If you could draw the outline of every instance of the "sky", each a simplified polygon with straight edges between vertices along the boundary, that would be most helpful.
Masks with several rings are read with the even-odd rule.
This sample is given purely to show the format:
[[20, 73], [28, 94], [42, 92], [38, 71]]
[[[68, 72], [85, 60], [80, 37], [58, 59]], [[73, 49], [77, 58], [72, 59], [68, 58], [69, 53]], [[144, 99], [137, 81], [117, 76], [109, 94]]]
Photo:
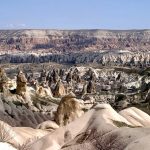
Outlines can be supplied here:
[[121, 29], [150, 29], [150, 0], [0, 0], [0, 29], [59, 29]]

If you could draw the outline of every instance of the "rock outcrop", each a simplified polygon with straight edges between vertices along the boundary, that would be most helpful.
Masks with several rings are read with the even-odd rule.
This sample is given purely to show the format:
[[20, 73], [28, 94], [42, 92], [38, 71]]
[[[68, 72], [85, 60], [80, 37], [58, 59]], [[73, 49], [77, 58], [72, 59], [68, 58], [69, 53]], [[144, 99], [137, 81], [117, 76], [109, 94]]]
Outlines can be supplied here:
[[71, 122], [82, 115], [83, 114], [82, 107], [83, 109], [82, 103], [78, 100], [77, 100], [75, 95], [72, 93], [71, 93], [67, 95], [62, 98], [58, 107], [57, 110], [55, 118], [55, 122], [56, 121], [58, 125], [63, 126]]
[[17, 76], [17, 86], [16, 93], [19, 95], [24, 96], [24, 93], [28, 92], [27, 91], [27, 80], [23, 72], [21, 71], [20, 70]]
[[66, 95], [66, 91], [64, 86], [61, 80], [58, 80], [58, 81], [53, 91], [54, 96], [57, 97], [61, 97]]

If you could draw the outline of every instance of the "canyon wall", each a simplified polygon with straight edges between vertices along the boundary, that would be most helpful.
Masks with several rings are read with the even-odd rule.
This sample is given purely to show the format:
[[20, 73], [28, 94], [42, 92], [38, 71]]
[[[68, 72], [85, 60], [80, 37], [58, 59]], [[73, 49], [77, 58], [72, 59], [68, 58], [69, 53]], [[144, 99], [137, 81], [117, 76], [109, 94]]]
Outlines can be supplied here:
[[116, 49], [121, 50], [137, 51], [141, 51], [145, 52], [150, 50], [150, 30], [0, 30], [0, 51], [35, 51], [39, 50], [56, 53], [65, 52], [86, 51], [112, 50]]

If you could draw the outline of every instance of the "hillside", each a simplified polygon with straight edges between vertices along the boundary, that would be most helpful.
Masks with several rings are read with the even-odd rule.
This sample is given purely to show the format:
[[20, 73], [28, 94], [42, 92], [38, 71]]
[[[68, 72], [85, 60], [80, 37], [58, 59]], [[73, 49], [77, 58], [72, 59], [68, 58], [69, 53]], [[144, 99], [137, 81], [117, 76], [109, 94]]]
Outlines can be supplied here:
[[150, 48], [150, 30], [0, 30], [0, 51], [22, 51], [45, 50], [48, 52], [64, 52], [85, 51], [113, 50], [112, 49], [135, 51], [139, 50], [144, 52], [149, 50]]

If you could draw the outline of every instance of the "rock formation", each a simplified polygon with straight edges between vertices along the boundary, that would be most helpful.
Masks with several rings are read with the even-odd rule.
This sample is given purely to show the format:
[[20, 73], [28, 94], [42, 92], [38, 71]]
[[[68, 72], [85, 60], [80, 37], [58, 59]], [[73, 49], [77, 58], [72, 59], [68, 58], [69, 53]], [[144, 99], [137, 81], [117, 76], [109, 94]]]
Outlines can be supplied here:
[[31, 94], [28, 89], [27, 86], [27, 80], [24, 73], [21, 71], [20, 70], [17, 76], [17, 80], [16, 83], [17, 81], [16, 94], [17, 94], [19, 95], [23, 98], [24, 102], [30, 104], [28, 105], [32, 105], [32, 102], [30, 94]]
[[52, 81], [55, 83], [57, 83], [58, 79], [59, 81], [59, 76], [57, 71], [55, 70], [57, 69], [53, 69], [52, 73], [51, 73], [50, 77], [52, 77]]
[[16, 93], [22, 96], [24, 95], [25, 92], [26, 94], [27, 88], [27, 80], [23, 72], [21, 71], [20, 70], [17, 76], [17, 86]]
[[70, 70], [66, 76], [66, 80], [68, 84], [69, 83], [72, 81], [72, 74]]
[[1, 67], [0, 70], [0, 91], [3, 92], [4, 91], [4, 87], [5, 89], [8, 81], [8, 78], [5, 72]]
[[83, 97], [86, 93], [87, 95], [87, 84], [86, 82], [83, 86], [83, 88], [81, 94]]
[[39, 82], [41, 82], [44, 81], [42, 82], [46, 81], [47, 73], [47, 71], [43, 69], [40, 75]]
[[53, 96], [52, 92], [49, 86], [45, 87], [41, 85], [40, 87], [40, 85], [36, 85], [36, 92], [37, 96], [44, 97], [48, 97], [46, 96], [50, 97], [54, 97]]
[[95, 86], [94, 82], [93, 81], [89, 81], [87, 85], [87, 93], [95, 93], [96, 90], [94, 89], [96, 89]]
[[138, 66], [142, 67], [150, 65], [150, 56], [149, 52], [150, 46], [150, 30], [128, 30], [124, 31], [110, 30], [78, 30], [74, 31], [56, 30], [0, 30], [0, 63], [42, 63], [47, 62], [68, 63], [72, 64], [91, 63], [98, 63], [104, 65]]
[[[50, 71], [49, 76], [41, 75], [41, 68], [36, 68], [37, 64], [32, 64], [35, 76], [31, 79], [27, 81], [24, 73], [20, 71], [17, 76], [17, 89], [15, 92], [14, 84], [12, 90], [9, 86], [9, 95], [5, 95], [5, 87], [0, 94], [0, 119], [8, 124], [9, 129], [15, 134], [15, 137], [11, 143], [16, 149], [19, 149], [16, 144], [23, 144], [27, 140], [36, 136], [40, 137], [33, 142], [27, 150], [44, 150], [48, 149], [55, 150], [85, 149], [94, 150], [100, 149], [105, 150], [111, 150], [134, 149], [139, 150], [144, 149], [149, 150], [150, 124], [149, 108], [150, 106], [150, 85], [149, 68], [144, 69], [128, 67], [104, 67], [93, 68], [84, 66], [78, 67], [65, 68], [63, 74], [57, 69], [53, 69], [56, 71]], [[7, 75], [9, 78], [9, 85], [16, 83], [16, 79], [12, 78], [16, 75], [15, 65], [11, 64], [13, 66], [7, 69]], [[1, 78], [3, 82], [1, 83], [7, 83], [5, 79], [6, 75], [4, 71], [0, 71]], [[66, 83], [66, 76], [69, 71], [71, 74], [71, 83]], [[70, 93], [66, 96], [66, 89], [67, 87], [76, 94]], [[35, 84], [40, 75], [45, 79], [41, 79], [38, 84]], [[22, 67], [26, 73], [30, 68], [26, 67]], [[48, 86], [49, 77], [52, 77], [51, 83]], [[77, 79], [78, 75], [82, 79], [80, 83]], [[53, 97], [50, 90], [51, 88], [55, 97]], [[29, 106], [28, 104], [30, 99], [32, 103]], [[29, 93], [29, 98], [25, 95]], [[7, 135], [12, 135], [9, 131]], [[6, 129], [5, 126], [1, 129]], [[2, 135], [0, 133], [0, 140]], [[49, 70], [54, 68], [50, 67]], [[60, 74], [61, 81], [59, 78]], [[20, 66], [25, 66], [21, 64]]]
[[75, 95], [72, 93], [71, 93], [67, 95], [62, 98], [58, 107], [57, 110], [55, 118], [55, 122], [56, 121], [58, 125], [63, 126], [74, 120], [82, 115], [83, 113], [82, 109], [83, 107], [80, 101], [76, 99]]
[[[99, 64], [103, 66], [119, 66], [136, 67], [140, 67], [144, 68], [150, 65], [150, 53], [148, 52], [144, 52], [140, 51], [134, 52], [122, 50], [109, 50], [105, 51], [97, 51], [79, 52], [61, 53], [56, 54], [54, 53], [42, 53], [37, 51], [25, 52], [27, 51], [21, 52], [9, 52], [8, 54], [4, 54], [1, 51], [2, 55], [0, 55], [0, 63], [45, 63], [54, 62], [62, 64], [62, 63], [73, 64], [80, 64], [85, 63], [83, 64], [90, 63]], [[136, 57], [136, 59], [132, 59], [135, 57]], [[141, 58], [142, 56], [142, 60]]]
[[66, 91], [64, 86], [62, 82], [60, 81], [62, 80], [59, 80], [56, 85], [54, 90], [53, 91], [54, 97], [61, 97], [65, 95], [66, 95]]
[[120, 49], [124, 49], [133, 51], [141, 49], [139, 50], [147, 51], [150, 47], [150, 31], [148, 30], [128, 30], [124, 31], [110, 30], [73, 30], [69, 31], [65, 30], [1, 30], [0, 33], [0, 50], [2, 51], [11, 50], [15, 51], [16, 50], [22, 50], [20, 51], [27, 50], [32, 50], [30, 49], [37, 50], [45, 49], [47, 50], [61, 52], [65, 51], [69, 52], [74, 50], [78, 51], [85, 50], [83, 51], [90, 50], [103, 50]]
[[[48, 148], [52, 150], [60, 150], [58, 149], [66, 150], [70, 150], [81, 149], [85, 148], [89, 150], [112, 150], [110, 149], [119, 150], [126, 149], [133, 150], [131, 149], [141, 150], [141, 147], [147, 150], [149, 149], [149, 140], [150, 132], [148, 127], [150, 126], [150, 116], [138, 109], [133, 107], [123, 110], [118, 113], [108, 104], [99, 104], [79, 118], [65, 126], [57, 129], [52, 133], [40, 139], [32, 145], [31, 150], [38, 150], [42, 149], [45, 150]], [[67, 136], [68, 134], [69, 140], [66, 140]], [[137, 141], [137, 144], [134, 143]]]

